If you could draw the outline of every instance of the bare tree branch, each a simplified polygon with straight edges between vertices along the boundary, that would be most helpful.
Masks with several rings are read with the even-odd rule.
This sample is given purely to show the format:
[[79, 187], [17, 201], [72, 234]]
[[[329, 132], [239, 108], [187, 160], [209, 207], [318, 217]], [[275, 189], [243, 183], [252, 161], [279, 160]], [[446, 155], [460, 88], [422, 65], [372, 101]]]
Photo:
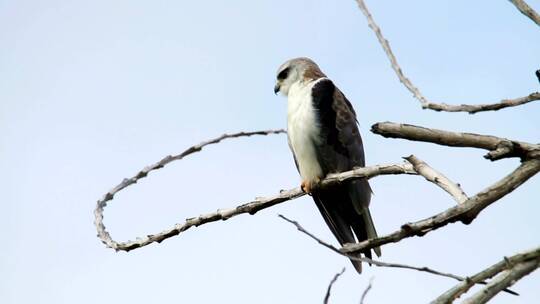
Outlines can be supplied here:
[[426, 180], [431, 182], [435, 184], [444, 190], [451, 195], [458, 204], [465, 202], [468, 198], [467, 196], [458, 184], [454, 183], [441, 173], [432, 168], [423, 161], [419, 159], [413, 155], [404, 158], [412, 164], [416, 172], [423, 176]]
[[379, 27], [374, 20], [363, 0], [356, 0], [357, 4], [364, 15], [367, 19], [368, 25], [374, 32], [379, 42], [383, 48], [387, 56], [390, 61], [392, 69], [394, 70], [398, 77], [401, 83], [412, 93], [415, 98], [419, 100], [422, 105], [425, 109], [429, 103], [429, 101], [422, 94], [418, 88], [405, 76], [395, 57], [387, 39], [385, 39]]
[[284, 220], [292, 224], [300, 231], [319, 243], [321, 245], [333, 251], [350, 259], [368, 263], [376, 266], [381, 267], [397, 268], [414, 270], [428, 273], [440, 276], [447, 277], [460, 281], [464, 280], [464, 278], [450, 273], [446, 273], [431, 269], [427, 267], [419, 267], [403, 264], [383, 262], [354, 254], [350, 254], [342, 251], [330, 244], [317, 237], [308, 231], [304, 228], [296, 221], [290, 219], [280, 214], [278, 216]]
[[407, 162], [399, 164], [388, 164], [376, 165], [364, 167], [358, 167], [352, 170], [340, 173], [336, 173], [328, 174], [325, 179], [320, 182], [320, 187], [326, 187], [332, 185], [337, 184], [354, 179], [365, 177], [369, 179], [377, 176], [384, 175], [396, 175], [401, 174], [416, 175], [417, 173], [411, 164]]
[[[400, 67], [387, 39], [385, 39], [379, 27], [374, 20], [363, 0], [356, 0], [357, 3], [360, 9], [368, 21], [368, 25], [373, 31], [391, 63], [392, 70], [394, 70], [400, 81], [413, 95], [421, 104], [423, 109], [429, 109], [437, 111], [456, 112], [467, 112], [471, 114], [486, 111], [495, 111], [500, 109], [522, 105], [533, 101], [540, 100], [540, 93], [535, 92], [527, 96], [514, 99], [504, 99], [496, 103], [472, 105], [463, 104], [459, 105], [452, 105], [444, 103], [438, 103], [429, 101], [420, 91], [405, 75]], [[522, 1], [511, 1], [514, 2], [524, 2]]]
[[522, 263], [516, 265], [500, 274], [495, 278], [484, 288], [473, 295], [469, 298], [464, 301], [463, 304], [480, 304], [488, 302], [492, 298], [497, 294], [504, 289], [513, 285], [518, 281], [538, 268], [540, 264], [539, 261], [532, 261], [528, 262]]
[[[139, 180], [146, 177], [151, 171], [157, 170], [162, 168], [171, 162], [182, 159], [186, 156], [201, 151], [206, 146], [219, 143], [223, 140], [232, 138], [247, 137], [257, 135], [266, 135], [286, 133], [282, 128], [278, 130], [270, 130], [247, 132], [240, 132], [232, 134], [224, 134], [218, 137], [198, 144], [190, 147], [181, 153], [176, 155], [168, 155], [158, 162], [146, 167], [140, 171], [133, 177], [125, 179], [118, 185], [105, 194], [102, 199], [98, 200], [94, 213], [95, 217], [95, 222], [99, 238], [109, 247], [118, 250], [130, 250], [130, 246], [125, 247], [124, 244], [119, 244], [112, 240], [103, 223], [103, 210], [106, 206], [108, 201], [110, 201], [114, 198], [115, 194], [129, 186], [135, 184]], [[172, 229], [162, 233], [169, 234], [173, 234], [176, 232]], [[158, 237], [154, 241], [160, 242], [163, 238]]]
[[401, 229], [387, 235], [367, 240], [354, 244], [346, 244], [340, 251], [351, 254], [357, 254], [365, 250], [391, 243], [399, 242], [403, 239], [415, 236], [422, 236], [432, 231], [440, 228], [450, 223], [460, 221], [466, 224], [471, 223], [482, 210], [512, 191], [540, 171], [540, 159], [532, 159], [524, 162], [510, 174], [469, 199], [463, 203], [448, 209], [440, 213], [430, 217], [413, 223], [409, 223], [402, 225]]
[[406, 124], [401, 124], [390, 122], [381, 122], [373, 125], [371, 131], [376, 134], [389, 138], [400, 138], [415, 141], [431, 142], [436, 144], [454, 147], [470, 147], [483, 149], [491, 151], [483, 157], [493, 161], [504, 158], [515, 157], [519, 157], [523, 159], [540, 158], [540, 145], [511, 140], [494, 136], [469, 133], [454, 132], [428, 128]]
[[[134, 184], [139, 179], [147, 176], [149, 172], [163, 167], [174, 160], [180, 159], [192, 153], [199, 151], [206, 145], [213, 144], [227, 138], [244, 136], [273, 134], [284, 132], [280, 130], [276, 131], [243, 132], [230, 135], [225, 135], [189, 148], [181, 154], [166, 157], [159, 162], [142, 170], [133, 177], [125, 180], [106, 194], [98, 202], [94, 213], [98, 236], [107, 246], [117, 250], [128, 251], [148, 245], [154, 242], [159, 242], [176, 235], [192, 227], [220, 220], [225, 220], [237, 215], [245, 213], [254, 214], [260, 210], [304, 195], [300, 188], [283, 191], [276, 195], [264, 198], [258, 198], [248, 203], [229, 209], [221, 209], [211, 213], [188, 219], [182, 224], [177, 224], [173, 227], [156, 234], [138, 238], [134, 241], [120, 242], [114, 241], [106, 230], [103, 221], [103, 210], [109, 200], [113, 199], [115, 194], [130, 185]], [[433, 217], [416, 223], [403, 225], [401, 230], [387, 236], [369, 240], [356, 244], [351, 248], [344, 248], [344, 250], [359, 251], [363, 249], [377, 247], [373, 244], [385, 244], [416, 235], [421, 235], [450, 223], [460, 220], [465, 223], [472, 221], [480, 211], [499, 198], [510, 192], [537, 172], [540, 165], [540, 160], [526, 161], [515, 172], [498, 183], [460, 205]], [[394, 135], [406, 138], [407, 134], [416, 134], [414, 139], [436, 142], [456, 146], [470, 146], [488, 149], [500, 147], [502, 142], [507, 140], [494, 137], [434, 130], [412, 126], [393, 124], [379, 124], [375, 126], [399, 126], [402, 130]], [[391, 174], [417, 174], [413, 166], [407, 162], [403, 164], [379, 165], [356, 169], [338, 174], [332, 174], [320, 183], [322, 187], [356, 178], [365, 177], [369, 178], [380, 175]], [[529, 144], [509, 141], [514, 148], [510, 151], [519, 150], [525, 150], [530, 154], [538, 146]]]
[[[319, 243], [321, 245], [329, 249], [334, 252], [351, 259], [359, 261], [368, 263], [375, 266], [380, 267], [395, 268], [406, 269], [429, 273], [434, 275], [446, 277], [454, 279], [458, 281], [465, 281], [468, 279], [451, 273], [447, 273], [439, 271], [426, 267], [420, 267], [403, 264], [395, 263], [384, 262], [377, 260], [375, 260], [355, 254], [350, 254], [343, 251], [317, 237], [308, 231], [296, 221], [290, 219], [280, 214], [278, 216], [284, 220], [292, 224], [300, 231]], [[517, 295], [518, 294], [510, 290], [504, 290], [511, 294]], [[487, 284], [483, 281], [479, 281], [474, 284]]]
[[338, 273], [336, 273], [330, 282], [327, 289], [325, 297], [323, 303], [325, 304], [329, 303], [330, 296], [331, 292], [331, 289], [334, 284], [343, 273], [344, 273], [346, 269], [345, 267]]
[[[511, 285], [500, 286], [497, 282], [501, 280], [508, 284], [507, 276], [500, 272], [502, 272], [510, 269], [510, 273], [521, 273], [522, 267], [516, 272], [514, 268], [525, 263], [536, 263], [536, 269], [539, 265], [540, 261], [540, 247], [505, 258], [501, 261], [493, 265], [470, 277], [455, 286], [430, 303], [433, 304], [446, 304], [451, 303], [469, 290], [473, 286], [478, 283], [493, 277], [500, 273], [501, 278], [497, 281], [493, 280], [481, 292], [485, 290], [496, 290], [500, 291], [499, 287], [504, 288], [510, 287]], [[514, 277], [517, 281], [520, 278]], [[494, 289], [493, 285], [497, 285]], [[526, 267], [524, 268], [528, 269], [530, 268]]]
[[516, 6], [516, 7], [521, 13], [529, 18], [539, 26], [540, 26], [540, 15], [525, 2], [526, 1], [520, 0], [509, 0], [510, 2]]
[[[458, 186], [414, 156], [406, 157], [409, 163], [371, 166], [337, 174], [330, 174], [321, 183], [322, 187], [361, 177], [369, 178], [385, 174], [420, 174], [452, 195], [456, 201], [464, 203], [429, 219], [415, 223], [403, 225], [401, 230], [388, 236], [368, 240], [358, 244], [347, 244], [340, 250], [324, 242], [303, 229], [299, 224], [280, 215], [284, 219], [296, 225], [298, 229], [328, 248], [345, 256], [381, 267], [388, 267], [410, 269], [453, 278], [461, 281], [466, 279], [456, 275], [440, 272], [424, 267], [416, 267], [408, 265], [382, 262], [358, 256], [358, 252], [367, 249], [415, 235], [421, 235], [455, 221], [470, 222], [484, 208], [517, 187], [540, 169], [540, 160], [536, 159], [528, 160], [513, 173], [486, 190], [469, 199]], [[219, 220], [225, 220], [236, 215], [246, 213], [254, 214], [260, 210], [288, 200], [305, 195], [299, 188], [283, 191], [276, 195], [266, 198], [258, 198], [253, 201], [231, 209], [224, 209], [194, 218], [187, 219], [183, 224], [176, 224], [173, 228], [132, 241], [121, 243], [112, 240], [103, 223], [103, 211], [107, 201], [112, 200], [115, 194], [130, 185], [147, 176], [149, 172], [162, 168], [169, 163], [201, 150], [206, 145], [217, 143], [224, 139], [244, 136], [276, 134], [285, 132], [281, 130], [246, 132], [224, 135], [191, 147], [182, 153], [174, 156], [168, 156], [157, 163], [142, 170], [133, 177], [125, 180], [106, 194], [97, 204], [95, 212], [95, 222], [100, 239], [108, 246], [114, 249], [127, 251], [145, 246], [154, 242], [159, 242], [176, 235], [192, 227]], [[537, 150], [537, 145], [517, 142], [490, 136], [450, 132], [390, 123], [381, 123], [374, 126], [374, 129], [387, 131], [384, 135], [439, 143], [455, 146], [470, 146], [498, 151], [503, 147], [504, 151], [500, 153], [501, 157], [507, 157], [518, 151], [528, 155]], [[328, 301], [331, 286], [335, 279], [329, 287], [325, 301]], [[385, 126], [394, 131], [389, 133]], [[510, 293], [515, 293], [509, 290], [504, 290]], [[397, 125], [398, 131], [394, 130]]]
[[[138, 180], [147, 176], [149, 172], [162, 168], [173, 161], [181, 159], [190, 154], [200, 151], [204, 146], [217, 143], [224, 139], [256, 135], [264, 135], [284, 133], [284, 130], [268, 130], [270, 131], [242, 132], [228, 135], [228, 133], [217, 138], [191, 147], [186, 150], [182, 153], [174, 156], [167, 156], [160, 161], [143, 169], [133, 177], [126, 179], [121, 183], [105, 194], [102, 199], [98, 201], [94, 212], [96, 229], [99, 237], [107, 246], [116, 250], [128, 251], [148, 245], [154, 242], [160, 242], [171, 237], [175, 236], [192, 227], [220, 220], [226, 220], [234, 216], [245, 213], [254, 214], [259, 211], [277, 204], [297, 198], [306, 194], [299, 188], [279, 191], [280, 193], [270, 197], [257, 198], [250, 202], [228, 209], [220, 209], [214, 212], [196, 217], [187, 219], [183, 224], [177, 224], [170, 228], [159, 233], [140, 237], [134, 241], [118, 242], [112, 239], [103, 222], [103, 213], [108, 201], [112, 200], [115, 194], [129, 186], [135, 184]], [[363, 177], [370, 178], [380, 175], [397, 174], [417, 174], [410, 163], [403, 163], [399, 164], [377, 165], [363, 168], [359, 168], [338, 174], [333, 174], [321, 182], [322, 187], [343, 182], [349, 180]]]
[[368, 285], [363, 292], [363, 293], [360, 300], [360, 304], [364, 304], [365, 299], [369, 291], [371, 290], [373, 282], [373, 276], [370, 280]]

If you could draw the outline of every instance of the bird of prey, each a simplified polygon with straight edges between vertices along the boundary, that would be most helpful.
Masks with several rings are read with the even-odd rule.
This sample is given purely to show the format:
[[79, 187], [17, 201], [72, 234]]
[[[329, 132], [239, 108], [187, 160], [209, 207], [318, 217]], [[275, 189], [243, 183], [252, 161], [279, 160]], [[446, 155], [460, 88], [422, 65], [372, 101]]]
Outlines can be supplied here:
[[[362, 140], [358, 129], [355, 111], [345, 96], [321, 70], [315, 62], [308, 58], [296, 58], [287, 61], [279, 67], [274, 92], [288, 96], [287, 122], [288, 143], [293, 154], [295, 163], [302, 180], [301, 189], [310, 194], [328, 226], [341, 245], [348, 243], [360, 242], [377, 236], [369, 209], [369, 205], [372, 193], [367, 179], [363, 178], [327, 187], [318, 187], [319, 182], [328, 174], [342, 172], [366, 165]], [[356, 270], [361, 273], [361, 265], [359, 261], [351, 260]], [[371, 249], [361, 252], [367, 257], [372, 258]], [[374, 248], [375, 253], [380, 256], [380, 248]]]

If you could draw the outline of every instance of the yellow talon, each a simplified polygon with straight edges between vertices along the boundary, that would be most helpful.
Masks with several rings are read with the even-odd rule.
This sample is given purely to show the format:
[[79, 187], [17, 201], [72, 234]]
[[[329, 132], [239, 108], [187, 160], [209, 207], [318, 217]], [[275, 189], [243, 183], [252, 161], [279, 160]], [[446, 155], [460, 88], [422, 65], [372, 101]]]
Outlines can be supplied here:
[[315, 180], [311, 181], [307, 180], [303, 180], [301, 183], [301, 189], [307, 194], [312, 194], [313, 191], [317, 188], [320, 181], [320, 178], [316, 178]]

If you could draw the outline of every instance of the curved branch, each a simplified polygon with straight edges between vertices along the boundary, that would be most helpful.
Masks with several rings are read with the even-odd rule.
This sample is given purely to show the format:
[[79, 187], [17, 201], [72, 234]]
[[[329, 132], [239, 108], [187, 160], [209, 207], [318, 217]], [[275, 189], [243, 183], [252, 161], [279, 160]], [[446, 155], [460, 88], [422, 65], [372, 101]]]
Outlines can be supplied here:
[[540, 26], [540, 15], [525, 2], [526, 1], [520, 0], [509, 0], [510, 2], [516, 6], [516, 7], [521, 13], [529, 18], [539, 26]]
[[[438, 103], [429, 101], [420, 91], [405, 75], [400, 67], [387, 39], [385, 39], [379, 27], [374, 20], [363, 0], [356, 0], [357, 3], [360, 9], [368, 21], [368, 26], [372, 29], [390, 62], [392, 68], [398, 77], [400, 81], [413, 95], [421, 104], [423, 109], [430, 109], [435, 111], [458, 112], [467, 112], [470, 114], [474, 114], [478, 112], [489, 111], [495, 111], [500, 109], [522, 105], [533, 101], [540, 100], [540, 93], [535, 92], [527, 96], [513, 99], [504, 99], [496, 103], [471, 105], [464, 104], [458, 105], [452, 105], [444, 103]], [[534, 11], [530, 7], [529, 8], [533, 13]], [[519, 3], [524, 1], [515, 1]]]
[[[515, 268], [518, 265], [522, 265], [523, 263], [536, 262], [538, 268], [538, 263], [540, 263], [540, 247], [522, 253], [516, 254], [510, 257], [506, 257], [501, 261], [468, 278], [464, 281], [458, 284], [430, 303], [433, 304], [448, 304], [453, 302], [463, 294], [467, 292], [471, 287], [480, 282], [491, 278], [504, 271]], [[486, 285], [486, 290], [494, 290], [492, 286], [495, 280]], [[507, 285], [502, 288], [511, 287]], [[505, 277], [507, 276], [502, 276], [501, 279]]]
[[[182, 153], [174, 156], [167, 156], [160, 161], [140, 171], [133, 177], [126, 179], [117, 186], [105, 194], [103, 198], [97, 202], [96, 208], [94, 212], [95, 218], [95, 223], [98, 235], [102, 242], [111, 248], [117, 250], [128, 251], [148, 245], [154, 242], [160, 242], [171, 237], [175, 236], [192, 227], [221, 220], [226, 220], [237, 215], [246, 213], [253, 214], [261, 210], [302, 196], [305, 194], [300, 188], [296, 188], [288, 190], [283, 190], [278, 194], [269, 197], [257, 198], [250, 202], [228, 209], [220, 209], [214, 212], [187, 219], [183, 224], [177, 224], [170, 228], [161, 232], [137, 238], [135, 241], [119, 242], [112, 239], [103, 222], [103, 212], [108, 202], [114, 198], [115, 194], [129, 186], [135, 184], [138, 180], [147, 176], [149, 172], [162, 168], [173, 161], [181, 159], [190, 154], [200, 151], [204, 146], [217, 143], [225, 139], [256, 135], [264, 135], [284, 133], [286, 131], [280, 130], [268, 130], [270, 131], [244, 132], [232, 134], [225, 134], [215, 139], [190, 147]], [[411, 164], [407, 163], [398, 164], [378, 165], [362, 168], [357, 168], [353, 170], [337, 174], [331, 174], [320, 183], [322, 187], [343, 182], [348, 180], [357, 179], [362, 177], [371, 178], [379, 175], [400, 174], [416, 174]]]
[[[191, 147], [180, 154], [173, 156], [167, 156], [160, 161], [140, 171], [133, 177], [125, 180], [107, 193], [98, 201], [94, 212], [95, 218], [95, 223], [99, 238], [109, 247], [118, 250], [128, 251], [173, 237], [192, 227], [220, 220], [226, 220], [234, 216], [245, 213], [254, 214], [258, 211], [272, 206], [304, 195], [300, 188], [285, 190], [274, 196], [263, 198], [258, 198], [248, 203], [229, 209], [221, 209], [211, 213], [188, 219], [182, 224], [177, 224], [170, 228], [159, 233], [138, 238], [134, 241], [118, 242], [113, 240], [103, 224], [103, 211], [108, 201], [112, 200], [115, 194], [145, 177], [152, 171], [162, 168], [169, 163], [201, 150], [204, 146], [217, 143], [225, 139], [246, 136], [276, 134], [283, 133], [283, 130], [268, 130], [270, 131], [244, 132], [232, 134], [225, 134], [219, 137]], [[540, 160], [534, 159], [524, 163], [513, 173], [483, 192], [469, 199], [460, 205], [428, 219], [416, 223], [403, 225], [401, 230], [387, 236], [369, 240], [343, 248], [344, 252], [352, 252], [374, 247], [392, 242], [396, 242], [404, 238], [416, 235], [421, 235], [450, 223], [460, 220], [465, 223], [470, 223], [478, 213], [496, 200], [510, 192], [536, 173], [540, 167]], [[450, 145], [469, 146], [491, 149], [500, 147], [500, 142], [508, 141], [496, 137], [440, 131], [412, 126], [387, 123], [381, 123], [374, 126], [380, 126], [398, 127], [404, 130], [412, 130], [416, 140], [439, 142]], [[409, 163], [380, 165], [356, 169], [338, 174], [330, 174], [321, 183], [322, 187], [361, 177], [369, 178], [380, 175], [395, 174], [417, 174], [413, 165]], [[523, 143], [511, 142], [522, 150], [537, 149], [535, 145]], [[409, 132], [396, 132], [395, 136], [403, 136]]]
[[532, 159], [524, 162], [510, 174], [497, 182], [469, 199], [463, 203], [448, 209], [438, 214], [416, 222], [404, 224], [400, 229], [388, 235], [366, 240], [362, 242], [354, 244], [345, 244], [339, 251], [350, 254], [357, 254], [365, 250], [396, 242], [415, 236], [422, 236], [432, 231], [440, 228], [450, 223], [460, 221], [466, 224], [471, 223], [482, 210], [512, 191], [540, 171], [540, 159]]
[[[162, 168], [171, 162], [182, 159], [191, 154], [201, 151], [206, 146], [219, 143], [223, 140], [232, 138], [247, 137], [257, 135], [266, 135], [286, 133], [286, 131], [282, 129], [270, 130], [247, 132], [240, 132], [232, 134], [224, 134], [218, 137], [198, 144], [190, 147], [181, 153], [173, 156], [169, 155], [165, 157], [156, 163], [146, 167], [140, 171], [133, 177], [124, 179], [121, 183], [106, 193], [102, 199], [98, 200], [94, 213], [95, 219], [94, 223], [98, 233], [98, 237], [109, 247], [118, 250], [129, 250], [130, 246], [126, 247], [112, 240], [103, 223], [103, 209], [107, 206], [107, 202], [112, 200], [117, 193], [129, 186], [135, 184], [139, 180], [146, 177], [151, 172]], [[161, 241], [162, 239], [158, 238], [154, 241]], [[167, 233], [174, 233], [172, 230], [171, 231], [167, 231]]]
[[363, 292], [360, 300], [360, 304], [364, 304], [365, 299], [369, 291], [371, 290], [373, 282], [373, 276], [370, 280], [368, 285]]
[[346, 268], [342, 268], [342, 270], [334, 275], [327, 288], [327, 289], [323, 303], [325, 304], [329, 303], [330, 296], [332, 287], [341, 275], [345, 272]]
[[463, 304], [480, 304], [488, 302], [492, 298], [497, 294], [504, 289], [513, 285], [525, 276], [536, 270], [540, 264], [540, 260], [525, 262], [516, 265], [500, 274], [495, 278], [485, 287], [464, 301]]

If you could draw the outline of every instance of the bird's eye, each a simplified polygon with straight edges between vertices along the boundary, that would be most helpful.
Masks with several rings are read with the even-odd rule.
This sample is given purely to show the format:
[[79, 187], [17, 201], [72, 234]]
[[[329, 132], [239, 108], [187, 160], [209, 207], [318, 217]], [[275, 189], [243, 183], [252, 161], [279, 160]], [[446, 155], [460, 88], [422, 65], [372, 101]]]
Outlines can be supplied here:
[[278, 74], [277, 78], [278, 80], [282, 80], [286, 78], [287, 78], [289, 72], [289, 68], [287, 68], [285, 69]]

